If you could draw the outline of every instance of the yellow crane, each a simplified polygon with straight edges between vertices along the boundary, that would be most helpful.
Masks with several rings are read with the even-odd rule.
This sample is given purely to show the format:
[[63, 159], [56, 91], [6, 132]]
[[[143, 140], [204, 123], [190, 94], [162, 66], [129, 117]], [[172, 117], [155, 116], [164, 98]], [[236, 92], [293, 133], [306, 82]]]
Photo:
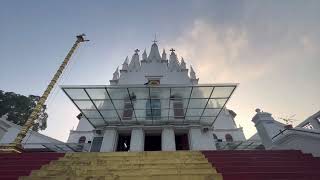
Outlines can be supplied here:
[[77, 39], [68, 53], [57, 71], [50, 82], [40, 99], [34, 109], [21, 129], [17, 136], [13, 142], [7, 145], [0, 146], [0, 152], [9, 152], [20, 153], [24, 150], [21, 144], [28, 131], [32, 128], [35, 122], [38, 118], [41, 111], [43, 107], [45, 102], [60, 76], [68, 63], [69, 62], [72, 55], [81, 42], [84, 42], [89, 41], [84, 38], [85, 34], [81, 34], [75, 37], [77, 38]]

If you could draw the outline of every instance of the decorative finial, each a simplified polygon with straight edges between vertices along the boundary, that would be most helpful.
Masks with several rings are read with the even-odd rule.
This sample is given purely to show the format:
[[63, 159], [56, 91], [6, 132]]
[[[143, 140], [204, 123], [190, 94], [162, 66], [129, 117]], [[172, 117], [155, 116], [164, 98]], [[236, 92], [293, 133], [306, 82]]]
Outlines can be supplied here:
[[138, 54], [138, 52], [140, 52], [139, 48], [138, 50], [137, 48], [134, 52], [136, 53], [134, 54]]
[[170, 50], [173, 54], [175, 50], [175, 49], [171, 48]]
[[255, 110], [256, 113], [260, 113], [262, 111], [258, 108], [256, 109]]

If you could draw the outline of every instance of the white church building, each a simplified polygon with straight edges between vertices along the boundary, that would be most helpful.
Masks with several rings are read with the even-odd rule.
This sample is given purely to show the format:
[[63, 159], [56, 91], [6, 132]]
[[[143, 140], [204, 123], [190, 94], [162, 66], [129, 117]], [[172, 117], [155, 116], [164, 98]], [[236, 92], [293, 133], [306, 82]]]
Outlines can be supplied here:
[[[128, 57], [124, 61], [120, 70], [117, 68], [109, 85], [61, 85], [63, 91], [80, 111], [78, 116], [79, 122], [76, 130], [71, 130], [67, 142], [62, 142], [36, 132], [30, 131], [23, 141], [23, 147], [28, 150], [66, 152], [102, 152], [125, 151], [166, 151], [189, 150], [222, 150], [289, 149], [301, 150], [305, 153], [311, 153], [315, 156], [320, 156], [320, 111], [312, 115], [295, 127], [276, 121], [270, 113], [257, 109], [252, 121], [258, 132], [249, 139], [245, 138], [242, 127], [237, 127], [234, 120], [236, 116], [235, 112], [226, 108], [226, 104], [236, 89], [238, 84], [200, 84], [193, 68], [188, 69], [186, 63], [182, 57], [179, 61], [174, 49], [171, 49], [168, 58], [164, 49], [160, 56], [158, 45], [154, 41], [148, 55], [145, 49], [140, 58], [139, 49], [136, 49], [130, 61]], [[5, 117], [0, 117], [0, 145], [11, 143], [22, 127], [7, 121]]]
[[130, 61], [128, 57], [124, 61], [120, 70], [117, 68], [109, 85], [86, 86], [82, 85], [62, 86], [63, 90], [81, 113], [76, 130], [72, 130], [68, 139], [68, 143], [91, 143], [90, 151], [108, 152], [113, 151], [154, 151], [197, 150], [216, 150], [216, 140], [221, 142], [246, 141], [242, 128], [237, 127], [234, 120], [236, 113], [226, 108], [226, 104], [236, 88], [238, 84], [198, 84], [198, 79], [192, 67], [188, 68], [183, 58], [179, 59], [173, 48], [168, 58], [164, 49], [160, 56], [158, 45], [154, 42], [148, 55], [145, 49], [140, 58], [138, 48], [134, 53]]

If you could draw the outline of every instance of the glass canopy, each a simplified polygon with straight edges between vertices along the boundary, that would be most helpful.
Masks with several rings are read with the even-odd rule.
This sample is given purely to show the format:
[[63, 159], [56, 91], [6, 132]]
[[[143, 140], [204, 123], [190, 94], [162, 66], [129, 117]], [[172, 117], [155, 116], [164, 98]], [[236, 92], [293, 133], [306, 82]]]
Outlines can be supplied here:
[[238, 84], [206, 84], [204, 85], [170, 85], [148, 86], [143, 85], [93, 86], [61, 86], [62, 89], [83, 115], [95, 128], [104, 126], [115, 125], [135, 125], [139, 124], [148, 125], [177, 124], [176, 125], [196, 124], [213, 125], [232, 94], [236, 88]]

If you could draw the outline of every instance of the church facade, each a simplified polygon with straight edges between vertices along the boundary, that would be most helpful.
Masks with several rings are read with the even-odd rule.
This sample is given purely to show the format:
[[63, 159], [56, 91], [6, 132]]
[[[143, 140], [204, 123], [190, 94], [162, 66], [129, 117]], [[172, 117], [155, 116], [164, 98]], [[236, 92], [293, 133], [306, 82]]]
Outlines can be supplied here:
[[130, 61], [128, 57], [124, 61], [120, 70], [117, 68], [109, 85], [86, 86], [82, 85], [62, 86], [63, 90], [73, 103], [80, 110], [79, 123], [76, 129], [71, 131], [67, 143], [91, 143], [90, 151], [95, 152], [130, 151], [165, 151], [188, 150], [216, 150], [216, 141], [225, 142], [242, 141], [246, 140], [241, 127], [237, 127], [234, 120], [236, 113], [225, 106], [236, 88], [238, 84], [200, 84], [193, 68], [188, 69], [183, 57], [179, 60], [175, 50], [171, 49], [168, 58], [164, 49], [160, 56], [158, 45], [154, 41], [148, 55], [145, 49], [140, 58], [138, 48], [134, 53]]

